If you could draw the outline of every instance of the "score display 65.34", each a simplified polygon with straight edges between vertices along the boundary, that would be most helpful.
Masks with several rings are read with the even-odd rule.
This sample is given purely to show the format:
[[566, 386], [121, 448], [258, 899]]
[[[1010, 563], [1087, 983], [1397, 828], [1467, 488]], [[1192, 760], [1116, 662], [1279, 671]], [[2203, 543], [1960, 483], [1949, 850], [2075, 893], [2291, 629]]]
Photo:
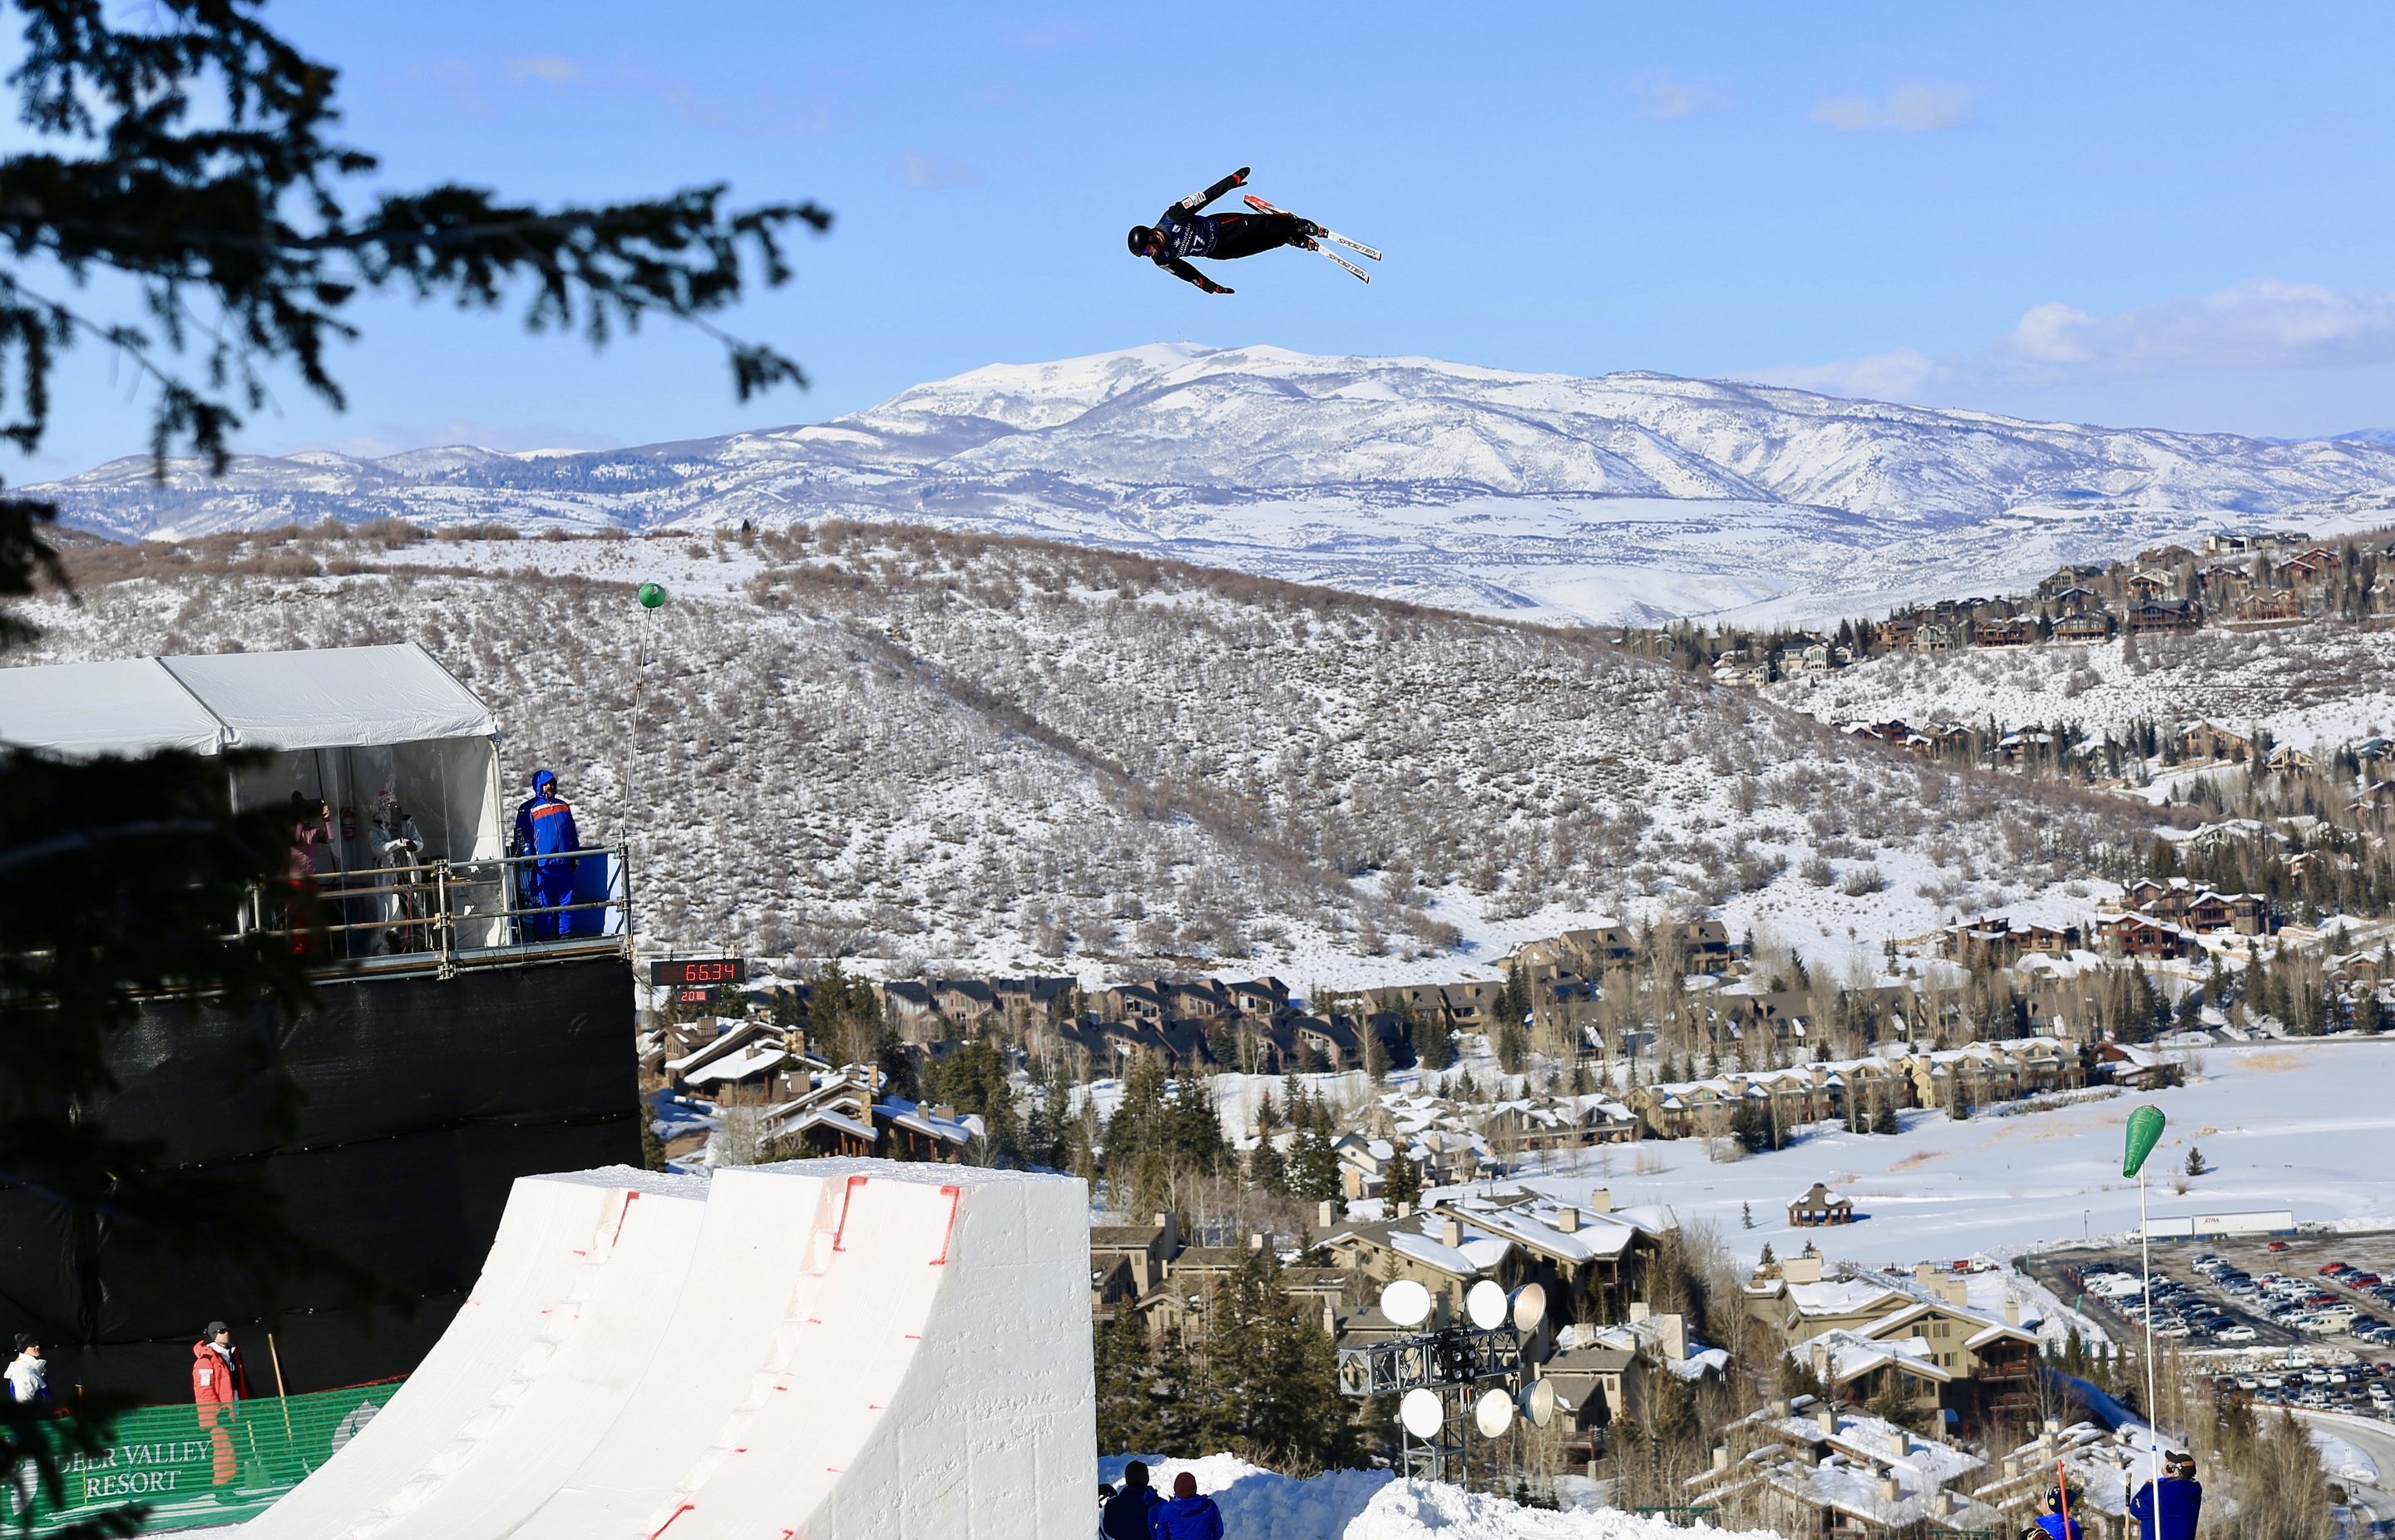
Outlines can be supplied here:
[[707, 1002], [717, 989], [745, 981], [744, 961], [738, 958], [688, 958], [653, 961], [651, 965], [651, 984], [673, 990], [671, 998], [674, 1004], [699, 1004]]

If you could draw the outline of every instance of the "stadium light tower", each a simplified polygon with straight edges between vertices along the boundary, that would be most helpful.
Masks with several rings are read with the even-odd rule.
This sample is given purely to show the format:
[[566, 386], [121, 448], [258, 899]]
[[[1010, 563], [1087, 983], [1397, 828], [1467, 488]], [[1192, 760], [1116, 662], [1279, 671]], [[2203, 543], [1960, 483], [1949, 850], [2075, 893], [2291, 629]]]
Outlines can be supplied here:
[[[1552, 1385], [1529, 1375], [1531, 1363], [1547, 1339], [1541, 1332], [1546, 1311], [1543, 1287], [1534, 1282], [1508, 1292], [1493, 1281], [1482, 1279], [1466, 1293], [1463, 1324], [1436, 1327], [1338, 1351], [1341, 1392], [1351, 1397], [1398, 1396], [1401, 1468], [1408, 1476], [1468, 1484], [1475, 1433], [1484, 1441], [1502, 1437], [1518, 1415], [1542, 1428], [1551, 1423], [1556, 1403]], [[1432, 1315], [1433, 1298], [1422, 1283], [1400, 1279], [1385, 1286], [1379, 1302], [1383, 1314], [1400, 1328], [1419, 1328]]]

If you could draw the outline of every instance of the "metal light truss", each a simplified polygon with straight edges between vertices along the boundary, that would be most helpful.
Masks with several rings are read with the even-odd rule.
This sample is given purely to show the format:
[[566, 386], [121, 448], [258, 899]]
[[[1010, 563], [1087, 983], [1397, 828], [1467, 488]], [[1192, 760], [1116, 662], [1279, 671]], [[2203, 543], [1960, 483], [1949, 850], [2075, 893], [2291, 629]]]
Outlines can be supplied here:
[[1509, 1324], [1494, 1328], [1462, 1326], [1338, 1349], [1340, 1392], [1350, 1397], [1398, 1395], [1416, 1388], [1436, 1389], [1516, 1376], [1522, 1368], [1521, 1334]]

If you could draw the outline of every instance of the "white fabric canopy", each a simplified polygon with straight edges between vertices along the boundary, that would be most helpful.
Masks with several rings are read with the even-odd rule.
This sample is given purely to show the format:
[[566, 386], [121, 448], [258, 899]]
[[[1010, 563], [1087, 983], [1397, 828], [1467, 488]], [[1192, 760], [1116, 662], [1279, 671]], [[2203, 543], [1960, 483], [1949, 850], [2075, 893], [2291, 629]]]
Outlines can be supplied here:
[[172, 748], [211, 756], [220, 751], [223, 725], [152, 658], [0, 668], [0, 743], [78, 757], [114, 755], [135, 757]]
[[136, 755], [175, 746], [210, 755], [232, 747], [294, 750], [393, 745], [431, 741], [492, 737], [497, 727], [488, 708], [417, 644], [184, 656], [0, 669], [0, 741], [73, 756]]

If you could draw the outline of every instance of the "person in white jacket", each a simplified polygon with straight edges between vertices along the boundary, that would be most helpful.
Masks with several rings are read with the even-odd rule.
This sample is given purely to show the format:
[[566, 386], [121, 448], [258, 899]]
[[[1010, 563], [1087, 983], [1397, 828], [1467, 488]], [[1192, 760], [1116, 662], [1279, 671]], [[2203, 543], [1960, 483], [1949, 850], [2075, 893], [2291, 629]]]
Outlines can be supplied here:
[[46, 1380], [47, 1366], [37, 1339], [28, 1334], [19, 1333], [15, 1338], [16, 1355], [6, 1367], [6, 1377], [10, 1400], [20, 1403], [47, 1403], [51, 1398]]

